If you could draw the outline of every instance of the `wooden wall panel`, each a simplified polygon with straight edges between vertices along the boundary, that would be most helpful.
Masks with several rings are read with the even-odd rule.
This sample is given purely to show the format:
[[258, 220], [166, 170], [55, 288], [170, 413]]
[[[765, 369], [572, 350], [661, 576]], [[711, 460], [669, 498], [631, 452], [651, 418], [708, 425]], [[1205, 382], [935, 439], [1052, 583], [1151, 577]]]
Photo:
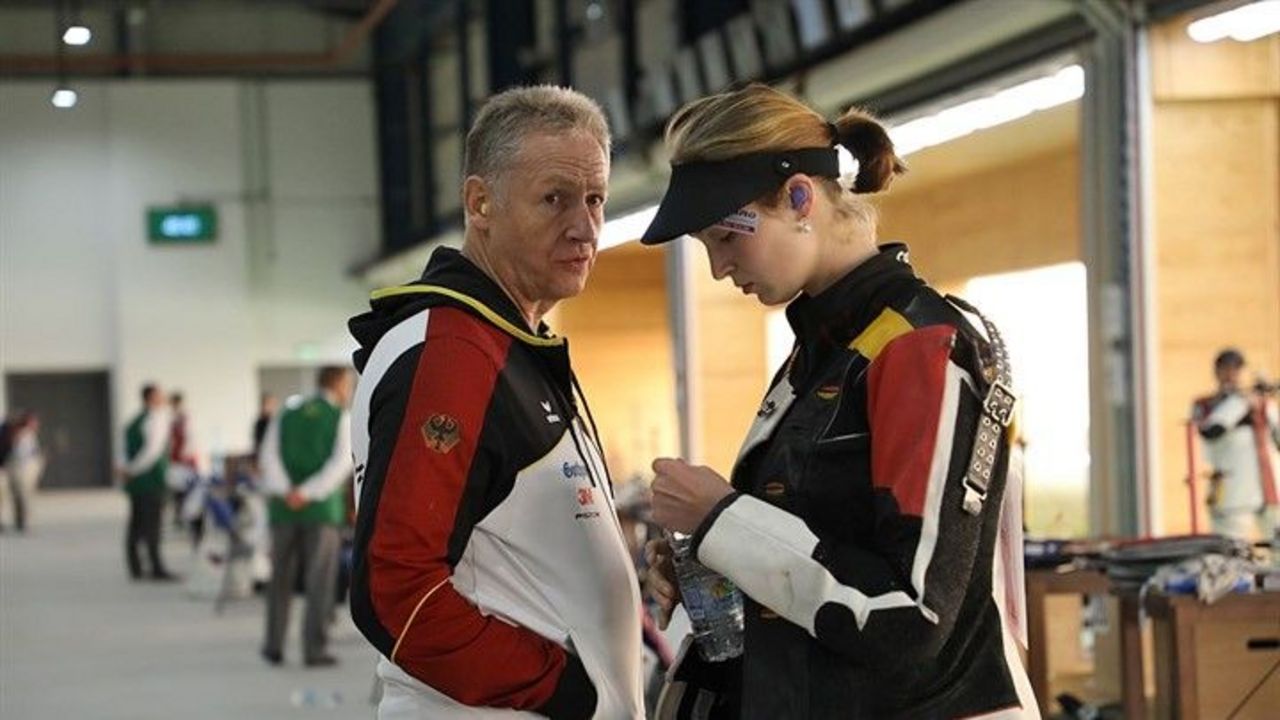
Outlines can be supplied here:
[[1190, 20], [1187, 16], [1152, 29], [1150, 36], [1151, 77], [1155, 101], [1202, 99], [1264, 98], [1280, 95], [1280, 34], [1245, 43], [1228, 40], [1205, 44], [1194, 42], [1185, 32]]
[[711, 279], [704, 251], [697, 248], [695, 295], [697, 366], [701, 412], [701, 457], [697, 460], [728, 477], [737, 454], [763, 397], [772, 368], [766, 368], [766, 309], [753, 297], [745, 296], [728, 281], [718, 282]]
[[665, 284], [664, 254], [658, 250], [628, 246], [601, 253], [584, 294], [560, 304], [548, 321], [556, 332], [568, 338], [572, 361], [596, 418], [615, 481], [637, 475], [650, 476], [649, 466], [654, 456], [675, 454], [678, 450], [672, 334], [669, 321]]
[[904, 187], [877, 198], [881, 219], [880, 237], [885, 241], [903, 240], [911, 247], [913, 264], [929, 282], [940, 285], [957, 284], [978, 276], [1081, 260], [1078, 147], [1074, 142], [1003, 166], [915, 189]]
[[[1162, 500], [1165, 533], [1190, 531], [1190, 513], [1185, 485], [1185, 444], [1183, 422], [1187, 419], [1191, 398], [1213, 389], [1212, 357], [1228, 344], [1242, 349], [1254, 370], [1274, 376], [1280, 372], [1280, 97], [1239, 100], [1159, 101], [1154, 109], [1154, 199], [1157, 336], [1157, 428], [1161, 475], [1157, 482]], [[1236, 43], [1219, 43], [1195, 49], [1220, 47], [1223, 54], [1233, 58], [1239, 50]]]

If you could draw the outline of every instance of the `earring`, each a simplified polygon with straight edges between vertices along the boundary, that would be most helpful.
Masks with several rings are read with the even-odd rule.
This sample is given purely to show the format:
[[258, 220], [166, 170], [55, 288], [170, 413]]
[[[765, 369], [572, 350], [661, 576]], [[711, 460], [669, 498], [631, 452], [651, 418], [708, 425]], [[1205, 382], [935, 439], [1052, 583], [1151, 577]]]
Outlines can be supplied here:
[[798, 223], [798, 228], [800, 232], [806, 234], [811, 232], [812, 228], [809, 220], [807, 218], [801, 219]]

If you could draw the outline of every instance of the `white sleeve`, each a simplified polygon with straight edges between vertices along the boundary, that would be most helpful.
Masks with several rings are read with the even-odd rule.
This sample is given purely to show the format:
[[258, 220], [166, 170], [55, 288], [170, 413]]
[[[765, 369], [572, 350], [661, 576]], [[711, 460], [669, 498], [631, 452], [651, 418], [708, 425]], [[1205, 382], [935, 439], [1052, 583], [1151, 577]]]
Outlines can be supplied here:
[[12, 450], [12, 458], [17, 461], [24, 461], [38, 457], [40, 453], [36, 432], [31, 430], [24, 430], [17, 438], [14, 443]]
[[340, 417], [332, 453], [323, 467], [298, 487], [299, 492], [309, 501], [323, 500], [331, 495], [352, 474], [353, 464], [350, 437], [351, 427], [350, 414], [344, 410]]
[[1251, 408], [1248, 399], [1241, 394], [1233, 393], [1219, 402], [1200, 423], [1201, 428], [1210, 428], [1216, 425], [1229, 430], [1240, 424], [1251, 412]]
[[145, 438], [143, 448], [126, 467], [127, 475], [136, 476], [148, 470], [158, 462], [167, 450], [170, 430], [167, 413], [153, 412], [148, 416], [144, 428]]
[[258, 459], [259, 470], [261, 474], [261, 491], [264, 495], [275, 496], [282, 496], [288, 494], [291, 485], [280, 455], [279, 429], [281, 413], [277, 413], [270, 421], [261, 446]]

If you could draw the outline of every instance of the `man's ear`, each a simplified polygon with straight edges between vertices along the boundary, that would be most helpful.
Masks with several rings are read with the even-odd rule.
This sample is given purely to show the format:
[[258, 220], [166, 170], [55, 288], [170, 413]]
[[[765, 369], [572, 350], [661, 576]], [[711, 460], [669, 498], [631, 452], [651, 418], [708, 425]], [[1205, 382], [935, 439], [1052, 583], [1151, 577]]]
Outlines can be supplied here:
[[478, 176], [471, 175], [464, 182], [462, 193], [463, 206], [466, 218], [466, 224], [482, 231], [487, 231], [490, 226], [490, 214], [493, 209], [494, 201], [492, 189], [486, 181]]

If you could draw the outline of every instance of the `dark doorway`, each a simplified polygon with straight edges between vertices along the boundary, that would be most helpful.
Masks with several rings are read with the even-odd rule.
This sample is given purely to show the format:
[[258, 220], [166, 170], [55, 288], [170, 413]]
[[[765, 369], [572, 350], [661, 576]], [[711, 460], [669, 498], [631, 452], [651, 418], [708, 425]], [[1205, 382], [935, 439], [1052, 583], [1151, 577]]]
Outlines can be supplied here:
[[6, 377], [6, 389], [10, 412], [24, 410], [35, 412], [41, 420], [40, 442], [47, 459], [47, 465], [41, 483], [42, 488], [110, 487], [112, 482], [111, 442], [112, 438], [107, 371], [62, 373], [9, 373]]

